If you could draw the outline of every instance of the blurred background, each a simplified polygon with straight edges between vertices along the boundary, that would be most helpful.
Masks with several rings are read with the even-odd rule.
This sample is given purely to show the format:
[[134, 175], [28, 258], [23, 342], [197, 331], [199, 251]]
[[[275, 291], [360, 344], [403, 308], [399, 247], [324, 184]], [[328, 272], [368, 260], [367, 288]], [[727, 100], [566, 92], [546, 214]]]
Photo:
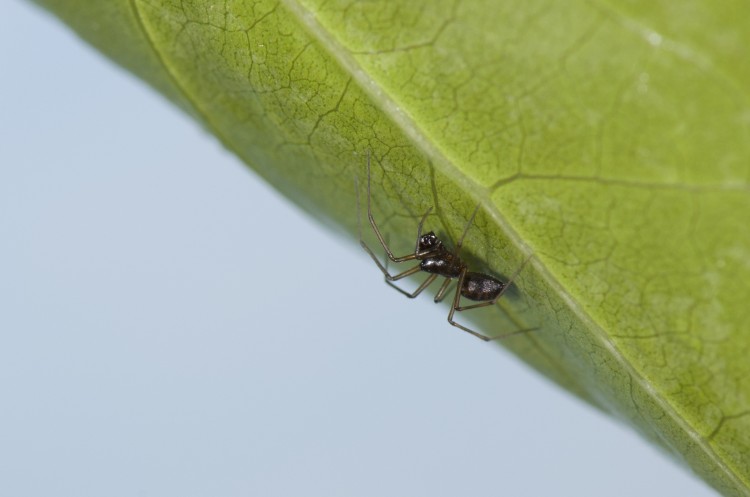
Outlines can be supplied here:
[[[380, 273], [353, 239], [331, 232], [281, 198], [201, 128], [149, 88], [99, 55], [46, 13], [23, 1], [0, 3], [0, 439], [0, 495], [7, 496], [407, 496], [711, 496], [714, 492], [628, 429], [568, 395], [500, 349], [450, 327], [429, 296], [412, 302], [384, 285]], [[324, 264], [298, 264], [300, 253]]]

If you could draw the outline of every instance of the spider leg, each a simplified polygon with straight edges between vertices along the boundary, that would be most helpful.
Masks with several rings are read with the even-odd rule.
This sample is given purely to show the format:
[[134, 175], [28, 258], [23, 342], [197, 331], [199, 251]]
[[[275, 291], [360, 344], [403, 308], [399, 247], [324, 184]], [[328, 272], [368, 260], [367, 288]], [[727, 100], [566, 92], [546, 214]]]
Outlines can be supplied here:
[[[375, 234], [390, 260], [397, 263], [415, 259], [417, 256], [417, 252], [397, 258], [390, 249], [387, 244], [379, 229], [372, 213], [371, 204], [371, 172], [370, 153], [368, 150], [367, 161], [367, 212], [369, 222]], [[359, 212], [359, 192], [357, 188], [357, 197], [358, 217], [360, 244], [371, 256], [383, 271], [383, 267], [376, 257], [363, 240], [362, 236], [361, 225], [359, 222], [360, 217]]]
[[434, 298], [434, 302], [436, 303], [440, 303], [444, 298], [447, 292], [449, 286], [451, 282], [451, 278], [446, 278]]
[[[410, 293], [401, 288], [386, 278], [386, 283], [397, 290], [402, 294], [410, 298], [415, 298], [434, 281], [439, 276], [435, 274], [431, 274], [428, 278], [425, 279], [422, 283], [414, 292]], [[405, 273], [413, 274], [412, 270], [408, 270], [401, 274], [403, 275]], [[415, 268], [419, 270], [419, 265]]]
[[[421, 271], [421, 266], [418, 265], [393, 276], [387, 273], [385, 275], [385, 280], [387, 284], [409, 298], [415, 298], [437, 278], [436, 274], [431, 275], [423, 281], [423, 282], [414, 292], [410, 293], [397, 285], [393, 282], [417, 273]], [[386, 271], [388, 268], [388, 259], [386, 259], [385, 264]]]
[[[383, 264], [366, 243], [361, 237], [360, 239], [360, 244], [363, 249], [367, 252], [387, 279], [393, 278], [388, 271], [387, 267], [383, 265]], [[397, 262], [401, 262], [415, 259], [417, 255], [413, 254], [411, 255], [397, 260], [389, 256], [389, 259]]]
[[478, 213], [480, 207], [482, 206], [480, 202], [475, 208], [467, 223], [461, 236], [457, 243], [456, 247], [455, 254], [458, 255], [461, 249], [464, 239], [473, 223], [477, 213]]
[[517, 330], [492, 337], [488, 337], [477, 332], [458, 323], [453, 320], [454, 313], [466, 310], [493, 305], [498, 301], [532, 256], [529, 256], [516, 271], [508, 282], [499, 293], [496, 297], [489, 301], [483, 302], [476, 304], [462, 307], [460, 304], [461, 290], [466, 272], [466, 269], [463, 270], [459, 278], [458, 285], [455, 292], [453, 302], [448, 316], [448, 320], [450, 324], [479, 338], [485, 341], [501, 339], [531, 331], [537, 330], [539, 328], [529, 328]]
[[[371, 213], [370, 165], [370, 153], [368, 150], [367, 163], [368, 180], [367, 184], [368, 196], [368, 216], [371, 225], [374, 231], [390, 260], [397, 262], [401, 262], [416, 259], [416, 253], [401, 257], [394, 257], [378, 228]], [[366, 243], [363, 239], [361, 217], [361, 205], [358, 178], [355, 172], [354, 181], [355, 179], [355, 188], [357, 203], [357, 223], [360, 246], [369, 254], [372, 259], [387, 278], [391, 277], [387, 269]]]
[[448, 317], [448, 322], [452, 325], [485, 341], [490, 341], [491, 338], [481, 334], [454, 321], [453, 316], [456, 311], [460, 306], [461, 289], [463, 285], [463, 282], [467, 271], [465, 267], [461, 272], [458, 280], [458, 284], [455, 290], [454, 297]]
[[418, 227], [414, 253], [418, 258], [427, 256], [433, 251], [429, 251], [419, 252], [419, 244], [421, 236], [422, 236], [423, 226], [426, 219], [432, 211], [432, 207], [430, 207], [425, 213], [422, 217], [419, 223]]
[[386, 280], [391, 282], [396, 281], [417, 273], [421, 271], [421, 266], [418, 265], [393, 276], [386, 274]]
[[496, 304], [497, 300], [499, 299], [500, 295], [494, 299], [487, 301], [483, 302], [466, 306], [462, 306], [456, 307], [456, 311], [459, 312], [477, 308], [484, 307]]

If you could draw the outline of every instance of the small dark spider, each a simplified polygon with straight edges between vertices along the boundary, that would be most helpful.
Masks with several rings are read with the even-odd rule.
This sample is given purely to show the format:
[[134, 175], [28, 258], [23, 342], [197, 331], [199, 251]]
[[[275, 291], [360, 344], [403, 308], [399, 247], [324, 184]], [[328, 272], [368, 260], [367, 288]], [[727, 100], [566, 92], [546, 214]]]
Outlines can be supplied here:
[[[499, 300], [528, 261], [528, 257], [506, 284], [489, 274], [470, 271], [459, 255], [464, 238], [474, 219], [478, 208], [473, 213], [454, 251], [448, 249], [433, 231], [422, 234], [424, 222], [432, 210], [428, 209], [419, 222], [415, 249], [414, 253], [399, 257], [395, 257], [381, 233], [372, 214], [371, 205], [371, 189], [370, 156], [368, 152], [367, 163], [367, 208], [369, 223], [386, 253], [389, 260], [398, 263], [414, 260], [420, 261], [419, 265], [395, 275], [391, 275], [388, 270], [364, 241], [360, 222], [359, 191], [357, 187], [357, 199], [360, 245], [371, 257], [383, 273], [388, 284], [409, 298], [415, 298], [439, 277], [444, 277], [445, 280], [434, 297], [434, 302], [438, 303], [443, 300], [453, 279], [459, 279], [448, 318], [450, 324], [485, 341], [500, 339], [529, 331], [529, 329], [520, 330], [493, 337], [488, 337], [454, 321], [453, 316], [457, 312], [493, 305]], [[430, 274], [414, 292], [410, 293], [392, 283], [421, 271]], [[480, 303], [464, 306], [460, 305], [461, 296]]]

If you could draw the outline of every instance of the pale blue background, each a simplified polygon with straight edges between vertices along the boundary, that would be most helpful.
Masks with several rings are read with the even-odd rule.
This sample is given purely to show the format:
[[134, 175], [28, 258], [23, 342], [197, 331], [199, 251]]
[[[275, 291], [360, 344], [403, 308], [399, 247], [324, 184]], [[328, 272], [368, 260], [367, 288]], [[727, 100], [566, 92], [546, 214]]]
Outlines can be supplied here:
[[[443, 312], [428, 300], [409, 301], [383, 285], [378, 271], [352, 241], [328, 232], [271, 190], [212, 138], [158, 95], [80, 42], [58, 22], [24, 2], [0, 3], [0, 482], [1, 496], [431, 496], [709, 496], [715, 493], [625, 428], [558, 390], [506, 353], [447, 326]], [[299, 250], [300, 239], [315, 258], [335, 258], [345, 271], [330, 277], [325, 265], [292, 273], [284, 267]], [[319, 309], [335, 301], [340, 310], [320, 313]]]

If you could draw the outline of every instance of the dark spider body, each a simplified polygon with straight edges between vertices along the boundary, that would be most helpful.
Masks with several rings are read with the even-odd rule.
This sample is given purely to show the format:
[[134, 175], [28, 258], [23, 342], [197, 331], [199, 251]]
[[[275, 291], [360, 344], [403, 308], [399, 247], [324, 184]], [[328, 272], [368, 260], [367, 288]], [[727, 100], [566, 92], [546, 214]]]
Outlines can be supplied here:
[[489, 275], [476, 272], [467, 272], [464, 278], [464, 282], [461, 291], [462, 296], [474, 301], [481, 301], [492, 300], [505, 290], [506, 286], [503, 282]]
[[[451, 252], [432, 231], [421, 237], [418, 246], [418, 253], [426, 252], [431, 255], [419, 255], [415, 258], [421, 261], [419, 266], [421, 271], [452, 279], [459, 278], [461, 274], [467, 267], [457, 254]], [[491, 300], [500, 294], [506, 286], [503, 282], [489, 275], [477, 272], [466, 271], [461, 291], [462, 296], [474, 301], [484, 301]]]
[[[521, 330], [490, 338], [460, 324], [453, 320], [454, 313], [495, 304], [507, 289], [523, 266], [519, 268], [507, 284], [488, 274], [470, 271], [459, 255], [463, 239], [473, 221], [476, 210], [466, 227], [454, 251], [450, 250], [432, 230], [423, 235], [422, 229], [431, 209], [426, 212], [419, 223], [414, 253], [399, 257], [395, 257], [382, 235], [372, 214], [371, 202], [370, 162], [368, 153], [367, 169], [368, 217], [371, 226], [390, 261], [398, 263], [414, 260], [420, 261], [418, 265], [393, 276], [363, 240], [360, 225], [360, 244], [371, 257], [383, 273], [388, 284], [409, 298], [414, 298], [439, 277], [445, 278], [434, 299], [437, 304], [443, 300], [453, 279], [458, 281], [448, 318], [450, 324], [486, 341], [502, 338], [530, 330]], [[397, 286], [394, 282], [421, 271], [430, 274], [415, 291], [410, 293]], [[467, 306], [460, 306], [461, 296], [480, 303]]]

